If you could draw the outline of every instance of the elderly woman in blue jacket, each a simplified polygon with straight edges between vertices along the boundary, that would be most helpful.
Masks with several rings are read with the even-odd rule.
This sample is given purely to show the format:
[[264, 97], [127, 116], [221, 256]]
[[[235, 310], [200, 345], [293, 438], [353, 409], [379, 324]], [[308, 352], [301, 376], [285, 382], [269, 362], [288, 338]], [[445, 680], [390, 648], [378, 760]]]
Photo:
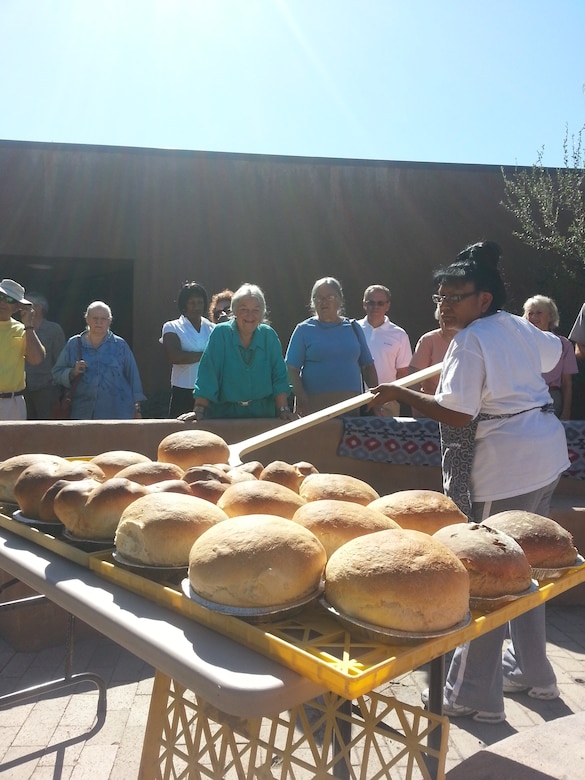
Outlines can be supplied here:
[[136, 362], [128, 344], [120, 337], [111, 332], [112, 313], [110, 307], [102, 301], [93, 301], [85, 311], [86, 331], [69, 339], [58, 358], [52, 370], [52, 375], [55, 382], [67, 388], [75, 387], [72, 398], [71, 419], [129, 419], [140, 417], [140, 401], [145, 399]]

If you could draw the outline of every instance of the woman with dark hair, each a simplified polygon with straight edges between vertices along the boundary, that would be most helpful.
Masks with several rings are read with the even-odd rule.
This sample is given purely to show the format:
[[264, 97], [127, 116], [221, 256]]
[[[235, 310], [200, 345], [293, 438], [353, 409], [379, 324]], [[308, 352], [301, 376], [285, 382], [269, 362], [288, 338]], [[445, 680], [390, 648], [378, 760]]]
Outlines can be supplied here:
[[163, 326], [160, 341], [172, 366], [171, 375], [171, 393], [168, 413], [170, 418], [174, 418], [192, 409], [193, 403], [193, 390], [197, 376], [200, 361], [214, 326], [203, 316], [208, 308], [208, 296], [204, 287], [195, 282], [187, 282], [182, 286], [177, 299], [177, 304], [180, 315], [179, 319], [166, 322]]
[[[450, 266], [435, 273], [436, 294], [432, 296], [447, 326], [457, 330], [445, 355], [440, 383], [434, 397], [408, 389], [384, 385], [374, 388], [374, 405], [394, 400], [409, 404], [440, 423], [444, 490], [473, 521], [482, 522], [490, 516], [506, 510], [522, 510], [547, 516], [551, 498], [560, 476], [569, 466], [564, 428], [552, 411], [551, 398], [541, 373], [550, 371], [559, 360], [562, 345], [554, 334], [538, 330], [526, 320], [501, 310], [507, 298], [504, 283], [498, 269], [501, 248], [493, 242], [481, 242], [464, 249]], [[502, 658], [502, 645], [506, 635], [506, 625], [456, 649], [445, 684], [443, 712], [452, 717], [470, 715], [480, 722], [497, 723], [505, 719], [503, 693], [524, 692], [535, 699], [552, 699], [559, 696], [554, 670], [546, 656], [544, 604], [511, 621], [509, 628], [512, 641]], [[428, 692], [423, 692], [423, 701], [428, 701]]]

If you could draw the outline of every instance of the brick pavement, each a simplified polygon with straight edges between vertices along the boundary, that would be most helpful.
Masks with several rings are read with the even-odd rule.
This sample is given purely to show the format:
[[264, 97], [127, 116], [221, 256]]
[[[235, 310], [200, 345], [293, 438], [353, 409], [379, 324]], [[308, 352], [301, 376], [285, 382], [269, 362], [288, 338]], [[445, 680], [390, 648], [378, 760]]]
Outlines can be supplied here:
[[[102, 723], [97, 715], [97, 692], [93, 689], [76, 694], [70, 689], [38, 701], [34, 700], [0, 711], [0, 775], [10, 780], [130, 780], [137, 777], [144, 731], [153, 679], [153, 669], [109, 640], [96, 634], [76, 641], [73, 672], [90, 671], [100, 674], [107, 684], [107, 713]], [[535, 701], [523, 694], [506, 697], [507, 722], [496, 725], [479, 724], [469, 719], [456, 719], [451, 722], [447, 770], [483, 748], [517, 732], [585, 709], [585, 606], [556, 606], [553, 602], [547, 606], [548, 650], [558, 676], [561, 698], [552, 702]], [[0, 695], [62, 676], [65, 651], [63, 645], [33, 653], [17, 652], [0, 639]], [[396, 680], [381, 690], [407, 703], [420, 704], [420, 691], [427, 685], [427, 670], [423, 668]], [[559, 778], [573, 779], [571, 768], [563, 767], [559, 756]]]

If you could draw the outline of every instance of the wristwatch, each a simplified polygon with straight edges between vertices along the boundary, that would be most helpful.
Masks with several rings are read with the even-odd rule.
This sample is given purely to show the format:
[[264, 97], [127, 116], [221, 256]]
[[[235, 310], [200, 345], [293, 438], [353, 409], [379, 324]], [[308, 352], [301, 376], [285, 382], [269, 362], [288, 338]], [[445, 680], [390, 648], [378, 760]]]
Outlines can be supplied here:
[[279, 414], [283, 412], [289, 412], [291, 411], [289, 406], [285, 405], [281, 406], [280, 406], [278, 410]]

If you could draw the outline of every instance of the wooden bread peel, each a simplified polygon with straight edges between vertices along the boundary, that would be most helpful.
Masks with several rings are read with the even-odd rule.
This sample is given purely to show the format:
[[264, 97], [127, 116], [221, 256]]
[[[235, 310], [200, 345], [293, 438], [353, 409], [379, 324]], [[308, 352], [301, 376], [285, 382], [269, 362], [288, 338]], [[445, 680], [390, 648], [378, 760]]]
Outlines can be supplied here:
[[[283, 425], [229, 446], [230, 453], [228, 463], [232, 466], [241, 465], [241, 456], [261, 447], [275, 442], [288, 436], [302, 431], [317, 424], [364, 405], [374, 398], [374, 394], [369, 391], [287, 423]], [[400, 387], [407, 387], [414, 384], [419, 384], [423, 381], [439, 374], [443, 363], [439, 363], [397, 380], [391, 384]]]

